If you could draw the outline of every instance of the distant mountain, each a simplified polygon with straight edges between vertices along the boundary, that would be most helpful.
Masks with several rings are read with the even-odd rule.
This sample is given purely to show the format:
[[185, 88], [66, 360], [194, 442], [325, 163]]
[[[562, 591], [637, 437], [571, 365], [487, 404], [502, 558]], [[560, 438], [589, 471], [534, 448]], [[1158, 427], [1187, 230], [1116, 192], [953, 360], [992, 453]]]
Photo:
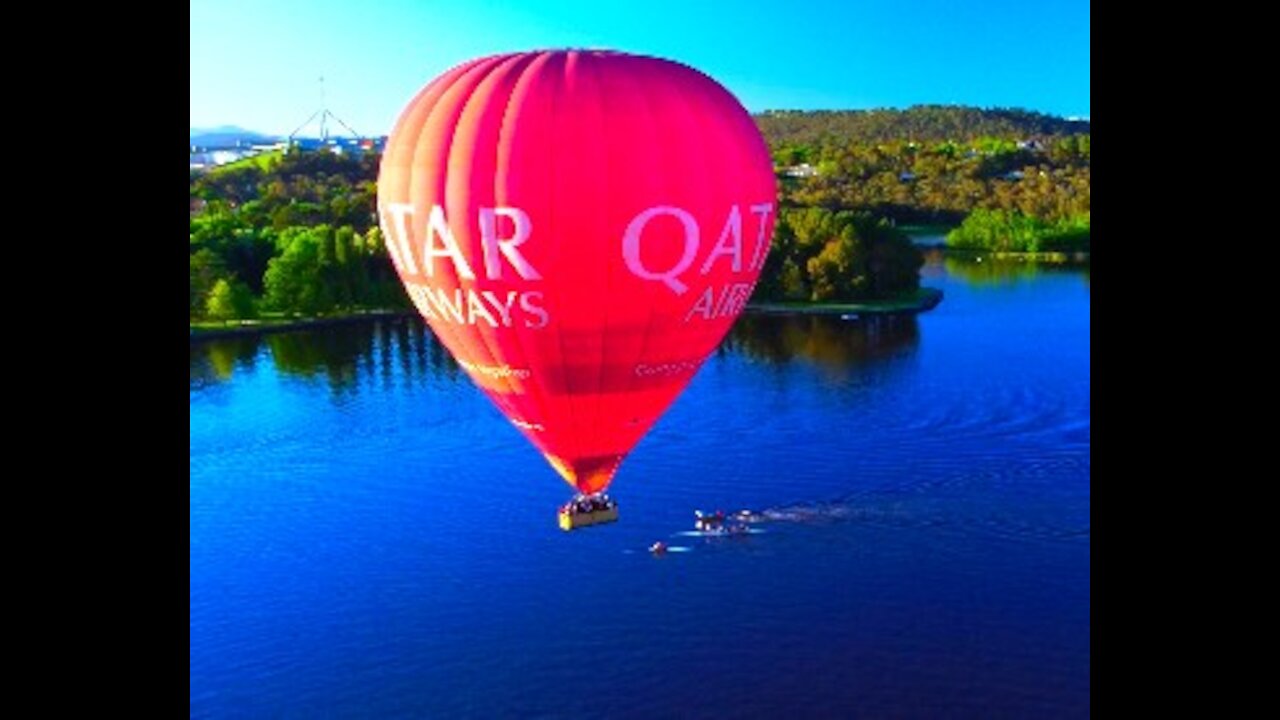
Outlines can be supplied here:
[[237, 141], [254, 143], [263, 142], [269, 142], [279, 139], [279, 136], [266, 135], [230, 125], [225, 125], [211, 128], [190, 128], [190, 144], [194, 146], [234, 146]]

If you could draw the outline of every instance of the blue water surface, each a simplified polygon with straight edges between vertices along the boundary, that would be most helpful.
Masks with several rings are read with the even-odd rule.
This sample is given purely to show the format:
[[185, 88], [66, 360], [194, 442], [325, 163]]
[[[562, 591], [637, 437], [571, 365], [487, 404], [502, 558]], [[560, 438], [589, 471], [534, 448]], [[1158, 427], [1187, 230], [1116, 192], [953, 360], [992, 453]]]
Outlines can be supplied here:
[[[571, 492], [414, 319], [192, 344], [190, 392], [190, 710], [193, 717], [653, 718], [752, 717], [1087, 717], [1090, 646], [1090, 296], [1088, 271], [964, 261], [933, 255], [923, 271], [924, 284], [945, 290], [944, 303], [918, 318], [881, 321], [745, 316], [671, 409], [624, 463], [611, 492], [621, 503], [621, 522], [567, 534], [557, 528], [553, 512]], [[694, 509], [768, 509], [773, 519], [747, 538], [687, 538]], [[655, 558], [644, 549], [659, 538], [688, 551]]]

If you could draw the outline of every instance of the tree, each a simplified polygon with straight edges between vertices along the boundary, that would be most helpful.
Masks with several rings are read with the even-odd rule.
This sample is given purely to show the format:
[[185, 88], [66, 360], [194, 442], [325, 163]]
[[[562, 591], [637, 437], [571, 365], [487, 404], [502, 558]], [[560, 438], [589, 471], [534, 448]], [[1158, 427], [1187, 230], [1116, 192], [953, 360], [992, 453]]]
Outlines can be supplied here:
[[806, 265], [811, 285], [811, 300], [815, 302], [826, 302], [835, 300], [854, 299], [863, 295], [866, 282], [865, 273], [859, 272], [865, 264], [865, 257], [860, 257], [855, 248], [856, 243], [852, 226], [847, 226], [841, 230], [840, 235], [828, 241], [817, 255], [809, 259]]
[[253, 317], [255, 313], [253, 295], [244, 283], [237, 281], [229, 281], [224, 278], [218, 280], [211, 289], [206, 300], [206, 315], [211, 319], [226, 322], [232, 319], [241, 319]]
[[1067, 215], [1052, 222], [1017, 210], [992, 210], [980, 208], [973, 211], [958, 228], [953, 229], [947, 236], [947, 243], [950, 247], [998, 251], [1028, 252], [1051, 251], [1087, 251], [1089, 247], [1089, 211]]
[[810, 295], [809, 286], [805, 274], [792, 258], [787, 258], [782, 263], [779, 280], [780, 293], [782, 298], [789, 300], [800, 301], [809, 299]]
[[865, 262], [866, 292], [870, 297], [885, 298], [904, 294], [919, 289], [919, 272], [924, 263], [923, 253], [905, 235], [889, 225], [883, 218], [864, 225], [861, 232], [865, 242], [867, 256]]
[[226, 277], [226, 269], [225, 264], [217, 254], [210, 249], [206, 248], [189, 255], [190, 275], [189, 291], [190, 295], [190, 317], [199, 317], [205, 313], [205, 301], [216, 282]]
[[335, 304], [331, 286], [325, 280], [326, 265], [322, 261], [323, 232], [316, 232], [319, 228], [291, 228], [289, 232], [282, 233], [278, 242], [285, 245], [282, 253], [270, 261], [264, 278], [265, 298], [268, 305], [279, 310], [309, 314], [316, 314], [332, 310]]
[[756, 294], [761, 300], [778, 299], [825, 302], [886, 299], [912, 291], [919, 287], [919, 272], [924, 257], [907, 236], [883, 220], [864, 212], [838, 211], [812, 208], [784, 208], [780, 211], [769, 253]]

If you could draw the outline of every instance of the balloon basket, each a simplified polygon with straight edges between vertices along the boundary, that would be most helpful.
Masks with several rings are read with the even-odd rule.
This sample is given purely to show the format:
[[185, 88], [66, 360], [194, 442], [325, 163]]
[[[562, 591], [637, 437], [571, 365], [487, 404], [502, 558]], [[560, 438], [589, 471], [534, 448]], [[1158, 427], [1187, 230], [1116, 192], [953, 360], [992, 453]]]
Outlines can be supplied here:
[[618, 521], [618, 506], [616, 502], [606, 497], [595, 496], [586, 498], [580, 496], [561, 507], [558, 512], [558, 523], [560, 528], [566, 532], [585, 527]]

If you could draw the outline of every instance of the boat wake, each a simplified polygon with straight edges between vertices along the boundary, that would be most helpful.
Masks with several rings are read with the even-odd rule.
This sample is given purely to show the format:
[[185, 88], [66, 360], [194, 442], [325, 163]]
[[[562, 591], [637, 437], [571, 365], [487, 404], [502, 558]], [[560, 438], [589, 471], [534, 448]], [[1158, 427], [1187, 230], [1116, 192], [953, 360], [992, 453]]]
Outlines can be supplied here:
[[672, 534], [677, 536], [692, 537], [702, 537], [711, 538], [730, 537], [744, 535], [751, 535], [764, 534], [766, 530], [755, 528], [747, 528], [747, 529], [735, 531], [728, 530], [714, 531], [701, 531], [697, 530], [679, 531]]
[[982, 535], [1034, 542], [1048, 542], [1089, 543], [1091, 534], [1087, 516], [1077, 525], [1053, 515], [1028, 508], [1026, 514], [1014, 512], [993, 513], [989, 510], [963, 506], [955, 507], [928, 502], [926, 498], [911, 498], [869, 493], [840, 500], [795, 504], [760, 510], [761, 522], [818, 525], [855, 522], [882, 527], [907, 529], [916, 528], [966, 535]]

